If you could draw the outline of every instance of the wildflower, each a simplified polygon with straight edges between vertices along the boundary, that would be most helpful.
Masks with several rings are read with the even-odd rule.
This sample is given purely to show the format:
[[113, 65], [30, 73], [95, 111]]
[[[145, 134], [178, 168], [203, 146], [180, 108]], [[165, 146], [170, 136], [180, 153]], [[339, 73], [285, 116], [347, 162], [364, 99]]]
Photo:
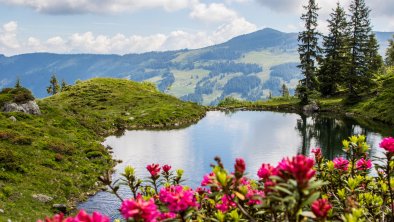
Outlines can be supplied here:
[[338, 157], [340, 158], [336, 158], [333, 160], [334, 166], [334, 168], [339, 170], [346, 171], [348, 170], [348, 167], [349, 161], [343, 158], [344, 157]]
[[297, 155], [290, 160], [289, 158], [284, 159], [279, 163], [277, 169], [278, 167], [279, 176], [285, 179], [288, 177], [295, 179], [300, 187], [305, 187], [308, 182], [315, 174], [315, 170], [313, 170], [314, 160], [303, 155]]
[[329, 210], [333, 207], [332, 206], [328, 201], [327, 199], [318, 199], [312, 203], [311, 208], [312, 212], [314, 213], [317, 218], [326, 218]]
[[178, 216], [174, 213], [170, 212], [164, 212], [166, 213], [161, 213], [159, 217], [160, 219], [160, 221], [165, 221], [169, 219], [173, 219], [177, 217]]
[[183, 212], [190, 208], [191, 207], [196, 207], [198, 206], [194, 193], [191, 189], [184, 189], [184, 187], [178, 185], [176, 186], [171, 186], [164, 188], [163, 187], [160, 191], [159, 196], [160, 201], [167, 205], [167, 206], [171, 212], [176, 213]]
[[236, 163], [234, 165], [235, 170], [235, 174], [236, 178], [241, 178], [245, 171], [246, 167], [245, 161], [241, 158], [237, 158], [236, 161]]
[[[108, 217], [104, 216], [101, 214], [97, 212], [94, 212], [91, 217], [89, 214], [88, 214], [83, 210], [81, 210], [74, 218], [72, 217], [64, 218], [64, 214], [62, 213], [54, 215], [52, 218], [48, 218], [48, 216], [45, 220], [45, 222], [108, 222], [110, 221]], [[38, 220], [37, 222], [43, 222], [42, 220]]]
[[225, 211], [226, 213], [229, 209], [237, 207], [236, 206], [236, 202], [235, 204], [232, 200], [231, 202], [231, 197], [230, 197], [226, 195], [224, 195], [221, 199], [221, 203], [216, 204], [216, 208], [221, 211], [225, 213]]
[[394, 153], [394, 138], [390, 137], [386, 138], [384, 138], [379, 145], [379, 146], [387, 151], [387, 152]]
[[211, 172], [211, 173], [204, 175], [203, 179], [201, 183], [201, 186], [206, 186], [214, 184], [215, 179], [215, 175], [214, 172]]
[[269, 179], [269, 177], [275, 174], [275, 168], [269, 164], [267, 164], [263, 163], [257, 173], [258, 177], [265, 180]]
[[160, 171], [160, 169], [159, 164], [150, 164], [152, 165], [147, 165], [146, 169], [148, 170], [152, 177], [157, 177], [159, 175]]
[[366, 160], [363, 158], [359, 160], [358, 160], [356, 164], [357, 170], [365, 171], [366, 170], [370, 169], [372, 166], [371, 160]]
[[170, 171], [171, 167], [170, 165], [164, 165], [162, 168], [165, 173], [168, 173]]
[[314, 154], [316, 162], [320, 161], [323, 157], [322, 153], [321, 148], [315, 148], [317, 149], [312, 149], [311, 153], [312, 152]]
[[120, 209], [121, 213], [125, 219], [129, 219], [131, 218], [137, 221], [142, 220], [145, 222], [156, 222], [158, 217], [160, 216], [160, 213], [157, 208], [153, 199], [152, 197], [149, 201], [145, 201], [142, 197], [143, 196], [139, 196], [135, 199], [130, 199], [124, 200], [122, 204]]

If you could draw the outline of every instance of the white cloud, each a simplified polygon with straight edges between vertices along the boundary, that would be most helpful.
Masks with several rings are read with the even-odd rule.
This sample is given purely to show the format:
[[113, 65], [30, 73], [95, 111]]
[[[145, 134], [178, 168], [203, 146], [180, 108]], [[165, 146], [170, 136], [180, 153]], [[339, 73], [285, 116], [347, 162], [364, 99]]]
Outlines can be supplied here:
[[138, 53], [152, 51], [156, 51], [175, 50], [187, 48], [199, 48], [221, 43], [239, 35], [249, 33], [257, 30], [257, 27], [243, 18], [235, 18], [221, 25], [215, 30], [211, 32], [188, 32], [181, 30], [174, 31], [167, 34], [160, 33], [146, 36], [135, 35], [129, 36], [122, 34], [117, 34], [113, 36], [101, 35], [96, 35], [92, 32], [78, 33], [71, 34], [70, 36], [55, 36], [45, 40], [42, 40], [34, 37], [30, 37], [25, 40], [18, 40], [17, 31], [18, 26], [16, 22], [9, 22], [3, 26], [3, 30], [0, 34], [0, 46], [1, 52], [10, 55], [33, 52], [75, 53], [106, 53], [117, 54]]
[[222, 22], [231, 20], [237, 18], [238, 16], [236, 12], [228, 8], [223, 4], [219, 3], [212, 3], [208, 5], [203, 3], [198, 3], [193, 6], [193, 9], [191, 13], [190, 12], [190, 17], [196, 19], [208, 22]]
[[191, 0], [121, 0], [0, 0], [0, 3], [11, 5], [23, 6], [31, 8], [41, 13], [52, 14], [72, 14], [95, 13], [113, 13], [130, 11], [134, 11], [146, 8], [162, 8], [168, 11], [172, 11], [182, 9], [187, 7], [191, 4]]
[[17, 35], [17, 29], [18, 27], [17, 22], [13, 21], [11, 21], [3, 25], [2, 29], [0, 32], [0, 49], [3, 49], [3, 47], [13, 49], [20, 47], [20, 45], [16, 37]]

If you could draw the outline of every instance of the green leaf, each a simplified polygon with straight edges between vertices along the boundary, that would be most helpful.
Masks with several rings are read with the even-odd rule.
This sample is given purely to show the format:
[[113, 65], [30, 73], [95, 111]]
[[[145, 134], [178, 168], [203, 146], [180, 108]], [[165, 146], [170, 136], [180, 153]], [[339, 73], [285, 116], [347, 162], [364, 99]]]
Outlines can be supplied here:
[[313, 193], [311, 196], [310, 195], [308, 199], [303, 202], [301, 206], [303, 207], [306, 206], [310, 205], [313, 201], [317, 200], [320, 196], [320, 192], [315, 192], [317, 193]]

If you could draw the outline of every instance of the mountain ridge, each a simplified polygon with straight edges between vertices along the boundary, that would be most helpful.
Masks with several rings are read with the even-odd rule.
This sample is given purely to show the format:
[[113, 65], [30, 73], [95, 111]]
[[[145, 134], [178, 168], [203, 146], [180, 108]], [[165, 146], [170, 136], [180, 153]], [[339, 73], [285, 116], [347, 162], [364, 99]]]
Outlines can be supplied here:
[[[266, 98], [270, 92], [274, 95], [279, 95], [281, 85], [286, 83], [292, 92], [300, 77], [299, 71], [296, 67], [298, 62], [297, 43], [297, 33], [286, 33], [270, 28], [265, 29], [235, 37], [223, 43], [199, 49], [187, 49], [158, 52], [133, 53], [121, 55], [115, 54], [91, 54], [87, 53], [71, 54], [62, 54], [42, 52], [38, 53], [29, 53], [11, 56], [0, 56], [0, 88], [12, 86], [19, 77], [23, 85], [31, 89], [36, 97], [46, 97], [46, 87], [49, 83], [50, 76], [55, 72], [60, 82], [63, 78], [67, 83], [73, 83], [77, 80], [83, 80], [95, 77], [106, 77], [125, 78], [137, 81], [149, 81], [155, 83], [158, 87], [162, 91], [180, 98], [204, 104], [215, 104], [220, 100], [228, 96], [232, 96], [252, 101]], [[394, 32], [376, 32], [377, 38], [382, 46], [379, 53], [383, 53], [387, 44], [387, 40]]]

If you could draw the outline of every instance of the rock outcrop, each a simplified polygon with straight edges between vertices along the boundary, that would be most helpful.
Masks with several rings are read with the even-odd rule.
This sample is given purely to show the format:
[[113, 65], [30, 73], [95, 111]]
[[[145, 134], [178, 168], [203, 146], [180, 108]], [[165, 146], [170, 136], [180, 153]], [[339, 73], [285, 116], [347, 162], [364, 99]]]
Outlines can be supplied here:
[[313, 113], [319, 111], [320, 107], [318, 105], [315, 101], [312, 101], [310, 104], [303, 106], [303, 112], [306, 113]]
[[41, 112], [39, 107], [35, 101], [29, 101], [25, 103], [19, 103], [21, 104], [15, 103], [7, 103], [3, 106], [2, 111], [5, 112], [23, 112], [29, 114], [37, 115], [41, 115]]

